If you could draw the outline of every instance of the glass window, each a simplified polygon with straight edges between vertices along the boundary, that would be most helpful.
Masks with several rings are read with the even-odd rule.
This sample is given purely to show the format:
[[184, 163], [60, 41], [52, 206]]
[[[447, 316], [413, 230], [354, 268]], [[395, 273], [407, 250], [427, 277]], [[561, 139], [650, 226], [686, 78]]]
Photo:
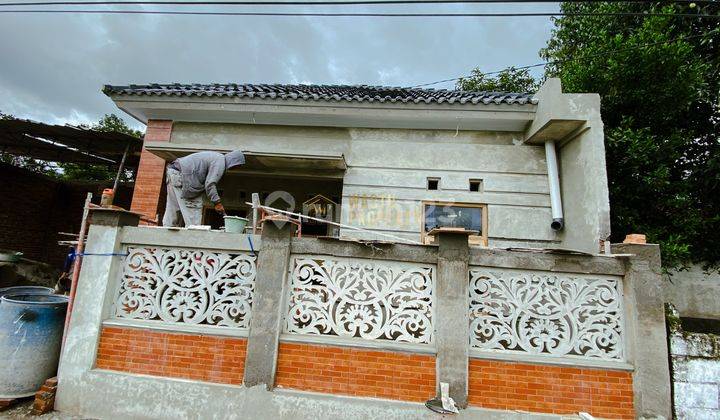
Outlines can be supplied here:
[[468, 230], [478, 231], [482, 236], [483, 228], [482, 223], [484, 206], [470, 206], [456, 205], [434, 204], [425, 204], [425, 219], [424, 228], [426, 233], [433, 229], [439, 227], [463, 227]]

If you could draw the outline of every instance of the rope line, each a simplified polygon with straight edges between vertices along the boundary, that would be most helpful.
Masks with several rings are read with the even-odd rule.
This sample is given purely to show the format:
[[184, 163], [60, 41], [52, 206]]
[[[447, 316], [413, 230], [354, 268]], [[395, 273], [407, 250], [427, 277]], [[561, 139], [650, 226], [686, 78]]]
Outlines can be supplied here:
[[405, 242], [415, 245], [424, 245], [420, 242], [393, 235], [378, 232], [353, 226], [317, 218], [275, 208], [258, 204], [257, 206], [250, 202], [246, 202], [245, 204], [258, 208], [267, 210], [271, 212], [303, 218], [305, 219], [328, 224], [352, 230], [369, 233], [375, 235]]

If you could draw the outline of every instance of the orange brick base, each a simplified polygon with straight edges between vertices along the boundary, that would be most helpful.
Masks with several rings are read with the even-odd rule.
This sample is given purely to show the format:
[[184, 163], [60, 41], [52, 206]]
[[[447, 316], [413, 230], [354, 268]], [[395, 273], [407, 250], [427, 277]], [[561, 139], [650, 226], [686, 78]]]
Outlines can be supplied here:
[[291, 343], [280, 343], [276, 379], [276, 386], [307, 391], [411, 401], [425, 401], [435, 395], [435, 356], [385, 351]]
[[101, 332], [100, 341], [96, 363], [97, 368], [151, 375], [190, 379], [209, 382], [232, 384], [241, 384], [243, 380], [244, 365], [246, 352], [246, 339], [178, 333], [170, 333], [131, 328], [104, 327]]
[[469, 404], [486, 408], [518, 410], [560, 414], [576, 413], [580, 411], [589, 412], [592, 416], [611, 418], [634, 418], [632, 380], [631, 372], [598, 369], [576, 368], [471, 359], [469, 365]]

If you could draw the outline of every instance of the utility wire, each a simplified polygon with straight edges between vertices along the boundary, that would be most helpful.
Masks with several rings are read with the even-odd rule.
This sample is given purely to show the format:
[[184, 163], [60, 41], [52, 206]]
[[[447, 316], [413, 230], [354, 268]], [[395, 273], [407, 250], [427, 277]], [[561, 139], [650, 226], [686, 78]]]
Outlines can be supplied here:
[[654, 16], [664, 17], [720, 19], [720, 15], [704, 14], [674, 13], [589, 13], [538, 12], [528, 13], [340, 13], [308, 12], [223, 12], [163, 10], [100, 10], [78, 9], [16, 9], [12, 10], [0, 10], [0, 13], [43, 14], [114, 14], [147, 15], [185, 15], [208, 16], [234, 16], [297, 17], [425, 17], [436, 18], [459, 17], [546, 17], [563, 16], [567, 17], [578, 16], [596, 16], [600, 17], [637, 16], [649, 17]]
[[[63, 5], [191, 5], [232, 5], [243, 6], [247, 5], [260, 6], [335, 6], [358, 5], [401, 5], [424, 4], [502, 4], [525, 3], [557, 3], [557, 0], [349, 0], [327, 1], [297, 1], [293, 0], [285, 1], [190, 1], [164, 0], [110, 0], [106, 1], [101, 0], [97, 1], [15, 2], [0, 3], [0, 6], [40, 6]], [[669, 0], [668, 3], [712, 3], [714, 0]], [[564, 0], [570, 3], [598, 3], [602, 0]], [[620, 0], [615, 3], [631, 3], [635, 4], [648, 3], [648, 1], [624, 1]]]
[[[517, 67], [513, 66], [500, 70], [489, 72], [483, 72], [483, 76], [499, 74], [511, 69], [517, 70], [521, 70], [567, 62], [582, 59], [602, 57], [608, 55], [640, 49], [652, 46], [665, 44], [685, 40], [709, 36], [720, 31], [720, 27], [702, 34], [680, 37], [668, 40], [644, 44], [632, 47], [609, 51], [605, 53], [592, 55], [574, 57], [529, 65]], [[464, 76], [440, 80], [438, 81], [411, 86], [408, 88], [419, 88], [458, 80], [473, 77], [471, 75]]]

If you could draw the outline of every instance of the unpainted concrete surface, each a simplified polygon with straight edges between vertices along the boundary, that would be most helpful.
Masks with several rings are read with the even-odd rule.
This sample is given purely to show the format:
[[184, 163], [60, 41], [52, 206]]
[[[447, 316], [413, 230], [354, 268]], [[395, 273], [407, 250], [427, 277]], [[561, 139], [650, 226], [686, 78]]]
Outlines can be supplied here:
[[708, 272], [698, 265], [694, 265], [685, 270], [673, 270], [666, 276], [664, 284], [665, 296], [665, 302], [672, 303], [682, 318], [683, 317], [714, 319], [720, 319], [720, 274], [716, 271]]
[[463, 410], [456, 416], [445, 416], [434, 413], [421, 404], [366, 398], [355, 398], [279, 389], [269, 392], [261, 385], [253, 387], [221, 385], [182, 380], [116, 373], [108, 371], [94, 370], [84, 375], [84, 385], [95, 391], [85, 394], [77, 406], [66, 406], [65, 410], [81, 413], [92, 418], [111, 419], [242, 419], [324, 420], [357, 419], [405, 420], [416, 419], [458, 419], [523, 420], [578, 419], [576, 415], [570, 414], [566, 416], [503, 411], [474, 408]]

